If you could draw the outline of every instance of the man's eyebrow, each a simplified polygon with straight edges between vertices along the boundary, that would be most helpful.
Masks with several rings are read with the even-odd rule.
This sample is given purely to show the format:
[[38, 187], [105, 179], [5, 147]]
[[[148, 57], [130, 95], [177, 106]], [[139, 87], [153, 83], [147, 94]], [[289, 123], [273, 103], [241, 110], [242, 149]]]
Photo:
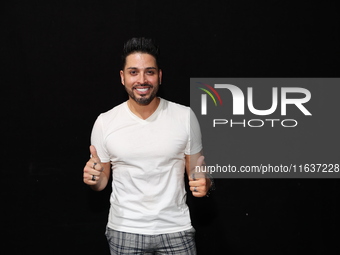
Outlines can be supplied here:
[[[158, 69], [155, 67], [147, 67], [144, 69]], [[140, 68], [134, 67], [129, 67], [126, 69], [138, 69]]]

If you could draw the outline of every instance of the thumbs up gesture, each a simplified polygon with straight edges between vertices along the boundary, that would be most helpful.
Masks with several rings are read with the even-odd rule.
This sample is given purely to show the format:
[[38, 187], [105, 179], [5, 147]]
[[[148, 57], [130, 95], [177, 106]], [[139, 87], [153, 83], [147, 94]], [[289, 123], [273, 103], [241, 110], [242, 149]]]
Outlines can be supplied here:
[[[210, 186], [210, 182], [208, 178], [208, 181], [205, 174], [201, 169], [201, 168], [204, 163], [204, 156], [200, 155], [202, 156], [199, 156], [196, 162], [195, 166], [191, 171], [190, 175], [189, 176], [189, 183], [190, 189], [192, 192], [193, 196], [198, 197], [202, 197], [206, 196]], [[196, 159], [195, 155], [192, 159]]]
[[92, 157], [86, 164], [84, 168], [83, 175], [83, 181], [88, 185], [92, 185], [90, 186], [96, 185], [100, 183], [102, 178], [102, 173], [104, 170], [104, 165], [107, 165], [107, 163], [102, 164], [100, 159], [97, 153], [95, 146], [91, 145], [90, 148], [90, 152], [92, 156]]

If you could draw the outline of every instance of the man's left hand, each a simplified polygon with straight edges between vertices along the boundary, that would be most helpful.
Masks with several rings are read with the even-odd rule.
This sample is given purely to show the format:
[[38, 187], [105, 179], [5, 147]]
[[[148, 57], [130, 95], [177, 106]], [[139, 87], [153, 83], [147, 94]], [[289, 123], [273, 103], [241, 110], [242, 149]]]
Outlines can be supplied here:
[[[194, 170], [189, 176], [189, 183], [190, 189], [192, 192], [193, 196], [198, 197], [202, 197], [206, 196], [208, 191], [210, 187], [210, 183], [209, 179], [206, 178], [205, 173], [198, 171]], [[204, 156], [200, 156], [197, 161], [196, 166], [199, 166], [199, 169], [203, 164], [204, 160]]]

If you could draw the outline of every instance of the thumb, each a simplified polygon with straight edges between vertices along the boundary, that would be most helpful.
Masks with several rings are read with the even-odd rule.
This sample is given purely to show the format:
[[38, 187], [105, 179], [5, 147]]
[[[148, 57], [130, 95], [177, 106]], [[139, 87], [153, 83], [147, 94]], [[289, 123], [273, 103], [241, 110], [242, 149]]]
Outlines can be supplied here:
[[95, 147], [96, 146], [91, 145], [90, 148], [90, 152], [92, 156], [93, 159], [99, 162], [100, 162], [100, 159], [97, 153], [97, 151]]
[[201, 155], [198, 159], [197, 158], [196, 164], [192, 170], [190, 175], [189, 178], [190, 182], [192, 180], [196, 180], [200, 178], [205, 178], [205, 174], [203, 172], [201, 167], [203, 166], [204, 160], [204, 156]]
[[196, 166], [202, 166], [204, 161], [204, 156], [200, 156], [197, 161]]

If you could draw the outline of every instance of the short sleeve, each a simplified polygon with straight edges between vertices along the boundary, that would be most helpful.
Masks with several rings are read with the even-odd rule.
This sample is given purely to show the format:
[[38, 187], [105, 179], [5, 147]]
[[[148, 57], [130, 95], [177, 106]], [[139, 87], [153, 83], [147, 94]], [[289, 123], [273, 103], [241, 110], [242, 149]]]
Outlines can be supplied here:
[[189, 113], [188, 122], [189, 137], [185, 152], [186, 155], [191, 155], [201, 152], [203, 147], [202, 144], [201, 132], [198, 120], [194, 112], [190, 109]]
[[91, 135], [91, 145], [95, 146], [98, 155], [102, 163], [110, 162], [110, 156], [106, 149], [105, 143], [105, 139], [104, 128], [102, 117], [103, 116], [99, 115], [94, 124]]

